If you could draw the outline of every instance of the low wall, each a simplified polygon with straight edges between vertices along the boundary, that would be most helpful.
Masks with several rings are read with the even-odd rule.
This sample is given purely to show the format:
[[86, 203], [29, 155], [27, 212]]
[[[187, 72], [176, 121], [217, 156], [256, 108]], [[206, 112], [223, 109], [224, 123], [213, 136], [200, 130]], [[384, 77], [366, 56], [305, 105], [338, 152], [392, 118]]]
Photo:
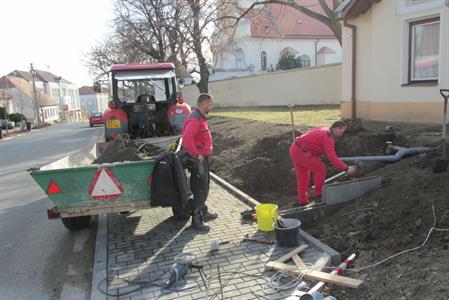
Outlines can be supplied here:
[[[209, 92], [214, 98], [216, 106], [275, 106], [292, 104], [299, 105], [334, 104], [340, 104], [341, 100], [341, 64], [330, 65], [268, 73], [259, 75], [214, 81], [209, 83]], [[182, 90], [183, 96], [190, 105], [195, 106], [199, 92], [197, 86], [194, 85], [190, 86], [185, 86]]]

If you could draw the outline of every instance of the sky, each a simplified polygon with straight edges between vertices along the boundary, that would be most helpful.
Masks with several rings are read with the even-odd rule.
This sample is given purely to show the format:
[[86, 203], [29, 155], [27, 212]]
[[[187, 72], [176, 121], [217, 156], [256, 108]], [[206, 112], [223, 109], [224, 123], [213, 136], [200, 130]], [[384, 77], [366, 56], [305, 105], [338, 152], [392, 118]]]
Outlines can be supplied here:
[[92, 85], [94, 78], [89, 75], [88, 69], [83, 62], [83, 53], [87, 53], [93, 45], [111, 31], [112, 9], [112, 0], [16, 0], [12, 1], [4, 1], [1, 6], [0, 13], [0, 77], [9, 73], [14, 70], [29, 71], [31, 62], [36, 69], [49, 71], [70, 81], [80, 87], [84, 85]]

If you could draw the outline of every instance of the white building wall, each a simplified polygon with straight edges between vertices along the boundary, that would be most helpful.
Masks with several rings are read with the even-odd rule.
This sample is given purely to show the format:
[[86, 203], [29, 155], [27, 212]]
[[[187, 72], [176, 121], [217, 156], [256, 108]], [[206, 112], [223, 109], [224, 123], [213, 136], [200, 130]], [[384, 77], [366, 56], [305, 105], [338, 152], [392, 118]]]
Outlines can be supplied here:
[[[319, 67], [305, 68], [275, 72], [240, 78], [216, 81], [209, 83], [209, 93], [214, 97], [214, 101], [217, 106], [276, 106], [292, 104], [299, 105], [339, 104], [341, 100], [341, 90], [342, 86], [341, 81], [341, 64], [334, 64]], [[192, 106], [196, 106], [196, 100], [199, 95], [199, 91], [197, 87], [193, 85], [191, 86], [185, 86], [181, 91], [187, 103]]]
[[34, 118], [34, 110], [33, 99], [30, 98], [17, 89], [15, 88], [10, 88], [6, 89], [3, 89], [5, 93], [9, 94], [9, 95], [13, 96], [12, 100], [10, 101], [9, 106], [8, 113], [20, 113], [24, 115], [27, 119], [31, 119]]
[[103, 112], [108, 108], [109, 96], [107, 93], [99, 93], [96, 98], [97, 104], [97, 109], [99, 112]]
[[109, 97], [107, 93], [103, 93], [99, 94], [94, 94], [80, 95], [80, 101], [81, 105], [84, 109], [90, 113], [95, 112], [104, 112], [108, 107]]
[[333, 62], [341, 62], [341, 48], [337, 40], [319, 40], [317, 45], [317, 49], [315, 50], [315, 42], [318, 40], [311, 39], [275, 39], [249, 38], [241, 42], [241, 46], [244, 51], [247, 64], [251, 64], [255, 66], [255, 72], [262, 72], [261, 58], [261, 54], [264, 50], [267, 54], [267, 68], [276, 68], [283, 49], [289, 47], [297, 51], [296, 56], [307, 55], [311, 61], [311, 66], [316, 66], [315, 55], [315, 51], [319, 50], [321, 47], [325, 46], [335, 51], [336, 54]]

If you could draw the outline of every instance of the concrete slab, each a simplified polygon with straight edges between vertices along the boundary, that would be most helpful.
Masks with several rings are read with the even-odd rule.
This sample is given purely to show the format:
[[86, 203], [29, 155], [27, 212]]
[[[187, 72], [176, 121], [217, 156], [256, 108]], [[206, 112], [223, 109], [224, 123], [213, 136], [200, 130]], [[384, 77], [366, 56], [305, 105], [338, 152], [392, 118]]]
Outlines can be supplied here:
[[[155, 208], [141, 211], [128, 215], [108, 215], [106, 247], [107, 253], [103, 259], [96, 257], [96, 262], [106, 259], [107, 263], [104, 278], [95, 280], [91, 288], [96, 289], [98, 285], [109, 295], [105, 299], [127, 299], [131, 300], [142, 299], [204, 299], [207, 294], [221, 298], [217, 269], [219, 265], [222, 283], [228, 282], [223, 290], [224, 299], [252, 299], [263, 290], [262, 286], [267, 283], [273, 272], [266, 272], [264, 266], [266, 262], [277, 259], [293, 249], [241, 241], [246, 233], [274, 240], [274, 232], [266, 233], [258, 231], [255, 222], [241, 222], [240, 212], [258, 204], [253, 198], [246, 204], [241, 201], [235, 190], [226, 189], [214, 179], [212, 183], [208, 204], [211, 210], [221, 213], [217, 220], [210, 222], [211, 231], [203, 235], [189, 229], [190, 222], [177, 221], [172, 218], [171, 208]], [[172, 265], [174, 256], [183, 252], [194, 252], [197, 258], [196, 263], [202, 265], [206, 276], [212, 276], [208, 286], [209, 292], [205, 287], [197, 270], [189, 271], [185, 278], [176, 284], [176, 290], [161, 290], [161, 285], [168, 277], [167, 272]], [[301, 243], [307, 243], [310, 247], [300, 255], [306, 264], [319, 270], [330, 265], [335, 251], [316, 242], [314, 238], [303, 233]], [[210, 252], [210, 242], [215, 239], [231, 242], [222, 246], [218, 252]], [[271, 299], [284, 299], [288, 294], [273, 293], [264, 297]], [[105, 294], [92, 291], [92, 295], [98, 295]]]
[[[281, 212], [281, 216], [288, 218], [296, 218], [300, 220], [304, 228], [320, 219], [333, 214], [337, 211], [345, 206], [350, 202], [355, 200], [372, 190], [377, 189], [381, 187], [381, 177], [368, 177], [354, 180], [347, 182], [335, 183], [324, 186], [324, 192], [323, 203], [317, 204], [312, 203], [306, 206], [288, 209]], [[334, 257], [332, 261], [334, 262]]]
[[323, 202], [331, 205], [354, 200], [367, 193], [370, 191], [377, 189], [381, 187], [381, 177], [364, 177], [366, 178], [357, 179], [350, 181], [348, 181], [330, 184], [325, 186], [323, 192]]

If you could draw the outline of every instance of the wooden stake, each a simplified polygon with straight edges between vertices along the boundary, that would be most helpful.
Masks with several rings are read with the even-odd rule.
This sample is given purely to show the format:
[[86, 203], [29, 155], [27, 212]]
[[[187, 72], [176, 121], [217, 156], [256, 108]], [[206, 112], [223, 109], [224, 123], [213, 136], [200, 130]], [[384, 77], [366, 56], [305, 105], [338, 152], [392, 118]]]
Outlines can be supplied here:
[[303, 261], [299, 256], [299, 255], [295, 254], [297, 255], [292, 256], [292, 258], [295, 264], [298, 268], [298, 269], [303, 270], [308, 270], [308, 268]]
[[294, 123], [293, 109], [294, 105], [293, 106], [292, 104], [288, 106], [290, 109], [291, 122], [292, 136], [292, 141], [294, 144], [296, 136], [295, 130]]
[[276, 262], [283, 263], [287, 261], [295, 255], [299, 254], [300, 253], [309, 247], [307, 246], [309, 245], [302, 245], [294, 249], [280, 258], [276, 260]]

